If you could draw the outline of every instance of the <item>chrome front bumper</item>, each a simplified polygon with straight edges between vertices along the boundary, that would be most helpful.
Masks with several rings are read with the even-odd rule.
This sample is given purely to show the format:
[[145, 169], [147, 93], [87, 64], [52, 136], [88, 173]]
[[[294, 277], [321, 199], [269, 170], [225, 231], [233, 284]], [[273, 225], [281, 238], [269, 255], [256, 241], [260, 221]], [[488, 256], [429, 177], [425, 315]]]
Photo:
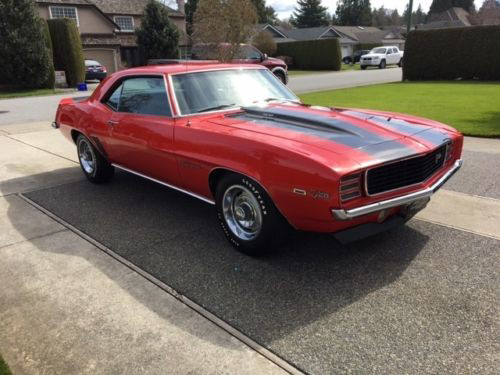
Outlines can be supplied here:
[[460, 159], [455, 162], [452, 168], [445, 173], [436, 183], [429, 187], [409, 194], [386, 200], [348, 210], [338, 209], [332, 209], [332, 213], [335, 218], [342, 221], [353, 219], [365, 215], [386, 209], [410, 204], [418, 200], [432, 196], [462, 165], [463, 161]]

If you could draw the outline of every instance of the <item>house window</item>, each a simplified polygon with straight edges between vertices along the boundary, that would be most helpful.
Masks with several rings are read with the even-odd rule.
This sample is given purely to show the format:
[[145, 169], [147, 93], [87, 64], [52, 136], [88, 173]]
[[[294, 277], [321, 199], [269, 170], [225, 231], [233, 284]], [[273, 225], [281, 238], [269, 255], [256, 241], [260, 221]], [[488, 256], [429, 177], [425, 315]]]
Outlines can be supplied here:
[[121, 31], [134, 31], [134, 22], [133, 17], [129, 16], [115, 16], [114, 18], [114, 22], [119, 26]]
[[75, 7], [59, 6], [51, 6], [49, 7], [50, 17], [51, 19], [62, 18], [68, 18], [74, 20], [77, 24], [79, 27], [79, 23], [77, 10]]

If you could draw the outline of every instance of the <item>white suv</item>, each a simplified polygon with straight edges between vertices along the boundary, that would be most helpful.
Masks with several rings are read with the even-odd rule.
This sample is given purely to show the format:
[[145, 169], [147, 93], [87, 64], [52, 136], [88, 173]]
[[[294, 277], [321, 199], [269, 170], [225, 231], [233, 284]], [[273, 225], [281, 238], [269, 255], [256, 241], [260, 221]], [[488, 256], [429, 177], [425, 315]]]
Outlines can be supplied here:
[[398, 47], [394, 46], [385, 46], [381, 47], [377, 47], [371, 50], [368, 54], [361, 56], [360, 63], [361, 69], [365, 69], [369, 66], [376, 66], [380, 69], [384, 69], [388, 65], [397, 65], [401, 67], [403, 63], [403, 51], [400, 51]]

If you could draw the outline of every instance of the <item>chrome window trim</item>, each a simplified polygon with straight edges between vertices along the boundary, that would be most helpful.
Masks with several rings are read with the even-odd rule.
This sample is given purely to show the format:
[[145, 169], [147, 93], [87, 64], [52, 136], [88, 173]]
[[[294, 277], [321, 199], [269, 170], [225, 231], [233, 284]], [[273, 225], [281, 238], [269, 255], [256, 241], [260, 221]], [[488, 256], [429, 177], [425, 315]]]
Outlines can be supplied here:
[[451, 139], [447, 139], [447, 140], [437, 147], [427, 152], [396, 160], [391, 161], [371, 167], [365, 170], [363, 179], [364, 187], [364, 193], [369, 197], [375, 197], [383, 194], [413, 187], [421, 184], [426, 182], [445, 167], [446, 162], [445, 158], [441, 167], [437, 169], [434, 173], [422, 181], [417, 183], [393, 189], [374, 194], [369, 194], [368, 189], [367, 180], [369, 171], [380, 167], [396, 163], [403, 161], [412, 159], [424, 156], [431, 153], [435, 151], [444, 145], [446, 145], [445, 157], [448, 150], [451, 144]]
[[[198, 73], [214, 71], [235, 70], [270, 70], [262, 66], [250, 67], [244, 66], [246, 67], [235, 65], [235, 67], [230, 67], [210, 69], [205, 69], [184, 71], [172, 73], [168, 73], [168, 80], [172, 89], [173, 96], [173, 100], [175, 104], [176, 109], [176, 113], [175, 117], [180, 118], [213, 114], [229, 112], [237, 110], [241, 110], [241, 106], [237, 106], [220, 110], [209, 111], [201, 113], [181, 114], [180, 107], [179, 107], [175, 90], [172, 79], [173, 76], [180, 75], [184, 75], [194, 73]], [[280, 84], [284, 87], [291, 93], [295, 96], [297, 96], [294, 92], [290, 90], [287, 86], [280, 82]]]
[[130, 173], [134, 174], [138, 176], [149, 180], [170, 188], [196, 198], [212, 205], [215, 205], [215, 202], [203, 196], [181, 188], [174, 185], [170, 184], [164, 182], [135, 171], [125, 167], [118, 164], [112, 163], [112, 166]]
[[335, 219], [342, 221], [349, 220], [386, 209], [406, 205], [423, 198], [427, 198], [432, 196], [445, 182], [459, 170], [463, 163], [463, 159], [458, 159], [448, 171], [433, 185], [424, 189], [401, 196], [363, 206], [362, 206], [347, 210], [341, 209], [332, 209], [331, 212]]

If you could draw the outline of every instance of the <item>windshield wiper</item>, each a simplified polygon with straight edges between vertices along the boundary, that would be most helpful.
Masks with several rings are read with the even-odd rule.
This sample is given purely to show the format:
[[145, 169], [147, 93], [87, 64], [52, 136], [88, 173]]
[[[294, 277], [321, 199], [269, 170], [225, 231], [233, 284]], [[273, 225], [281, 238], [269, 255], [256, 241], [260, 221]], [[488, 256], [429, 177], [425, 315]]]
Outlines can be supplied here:
[[237, 104], [233, 103], [230, 103], [232, 104], [223, 104], [215, 106], [209, 107], [204, 108], [197, 111], [196, 112], [196, 113], [200, 113], [204, 112], [213, 111], [226, 108], [235, 106]]

